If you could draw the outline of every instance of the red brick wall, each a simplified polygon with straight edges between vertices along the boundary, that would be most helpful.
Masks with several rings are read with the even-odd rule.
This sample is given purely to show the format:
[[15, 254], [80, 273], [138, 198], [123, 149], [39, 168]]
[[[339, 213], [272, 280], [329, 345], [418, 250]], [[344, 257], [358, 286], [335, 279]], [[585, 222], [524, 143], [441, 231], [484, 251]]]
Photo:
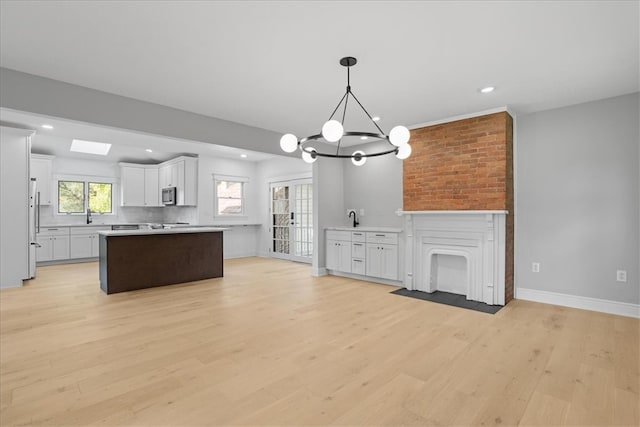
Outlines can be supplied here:
[[505, 210], [508, 204], [507, 189], [508, 171], [507, 160], [512, 144], [507, 142], [507, 128], [512, 118], [505, 112], [504, 112], [411, 130], [411, 142], [412, 155], [403, 162], [403, 187], [404, 191], [403, 210]]
[[509, 210], [506, 221], [506, 241], [505, 302], [509, 302], [513, 297], [513, 268], [514, 210], [513, 187], [513, 124], [511, 116], [505, 112], [496, 113], [412, 130], [410, 143], [412, 147], [412, 155], [403, 162], [403, 211], [434, 210]]

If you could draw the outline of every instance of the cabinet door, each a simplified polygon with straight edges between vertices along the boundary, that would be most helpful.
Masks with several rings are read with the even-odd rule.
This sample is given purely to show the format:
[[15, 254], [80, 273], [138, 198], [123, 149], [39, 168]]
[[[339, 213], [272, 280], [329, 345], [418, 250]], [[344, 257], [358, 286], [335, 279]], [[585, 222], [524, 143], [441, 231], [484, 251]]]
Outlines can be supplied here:
[[140, 167], [135, 167], [123, 166], [121, 169], [121, 177], [122, 197], [121, 206], [144, 206], [145, 198], [145, 169]]
[[368, 243], [366, 253], [366, 275], [373, 277], [381, 277], [381, 257], [380, 244], [372, 243]]
[[36, 262], [46, 261], [50, 261], [52, 258], [52, 236], [37, 236], [36, 241], [40, 246], [36, 248]]
[[69, 259], [70, 257], [70, 243], [69, 236], [53, 236], [52, 239], [52, 260]]
[[392, 280], [398, 280], [398, 245], [380, 245], [381, 259], [380, 263], [381, 267], [380, 277]]
[[339, 261], [340, 251], [338, 245], [339, 242], [334, 240], [326, 240], [326, 268], [332, 270], [339, 270]]
[[159, 206], [159, 196], [160, 192], [159, 188], [159, 172], [157, 168], [145, 168], [144, 171], [144, 202], [145, 206]]
[[170, 178], [170, 168], [167, 164], [158, 168], [159, 180], [159, 189], [161, 189], [169, 186]]
[[30, 162], [30, 173], [31, 177], [36, 179], [37, 186], [37, 190], [40, 194], [40, 205], [52, 205], [51, 188], [51, 160], [32, 158]]
[[[176, 188], [176, 204], [181, 206], [185, 205], [185, 193], [184, 170], [184, 161], [180, 161], [172, 165], [172, 179]], [[173, 178], [175, 174], [175, 179]]]
[[345, 241], [338, 242], [339, 254], [339, 265], [338, 270], [344, 272], [351, 273], [352, 269], [351, 242]]
[[184, 205], [193, 206], [197, 206], [197, 159], [193, 159], [189, 158], [184, 160], [184, 169], [183, 173], [184, 179], [183, 183], [184, 193]]
[[92, 235], [87, 234], [85, 235], [72, 235], [70, 238], [70, 258], [87, 258], [92, 256]]
[[98, 257], [99, 255], [99, 234], [95, 234], [91, 236], [92, 240], [91, 244], [92, 246], [92, 257]]

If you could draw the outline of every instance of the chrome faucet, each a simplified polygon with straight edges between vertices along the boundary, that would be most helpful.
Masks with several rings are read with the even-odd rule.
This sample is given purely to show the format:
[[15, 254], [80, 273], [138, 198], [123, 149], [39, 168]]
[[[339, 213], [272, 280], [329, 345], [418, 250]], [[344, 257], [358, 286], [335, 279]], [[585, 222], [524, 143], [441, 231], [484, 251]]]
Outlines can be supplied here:
[[352, 209], [349, 213], [349, 217], [350, 219], [353, 213], [353, 227], [355, 228], [359, 223], [356, 219], [356, 212], [353, 210]]
[[87, 209], [87, 213], [86, 222], [87, 224], [91, 224], [92, 222], [91, 211], [88, 207]]

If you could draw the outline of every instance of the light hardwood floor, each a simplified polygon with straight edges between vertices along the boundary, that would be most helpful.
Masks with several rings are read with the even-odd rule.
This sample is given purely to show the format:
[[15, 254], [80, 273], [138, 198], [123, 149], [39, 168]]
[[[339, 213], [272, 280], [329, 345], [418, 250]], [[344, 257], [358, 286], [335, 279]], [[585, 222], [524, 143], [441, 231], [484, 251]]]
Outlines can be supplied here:
[[524, 301], [513, 301], [495, 316], [390, 294], [392, 287], [336, 277], [311, 278], [309, 265], [249, 257], [225, 262], [225, 278], [107, 296], [99, 290], [97, 263], [51, 266], [38, 269], [38, 277], [23, 288], [0, 291], [0, 419], [2, 426], [35, 424], [62, 425], [388, 425], [639, 425], [639, 320]]

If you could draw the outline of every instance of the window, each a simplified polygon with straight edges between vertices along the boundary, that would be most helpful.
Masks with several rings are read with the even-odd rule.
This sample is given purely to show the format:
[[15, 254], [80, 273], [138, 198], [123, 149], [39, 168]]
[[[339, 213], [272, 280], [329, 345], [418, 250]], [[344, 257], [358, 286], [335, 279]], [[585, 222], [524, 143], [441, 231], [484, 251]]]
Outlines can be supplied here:
[[101, 214], [109, 214], [113, 213], [112, 195], [112, 184], [105, 182], [58, 180], [58, 213], [63, 214], [85, 214], [88, 207], [92, 213]]
[[243, 216], [245, 212], [244, 193], [244, 185], [249, 179], [242, 177], [214, 176], [215, 206], [215, 216]]
[[220, 216], [229, 215], [243, 215], [243, 182], [221, 181], [216, 181], [217, 205], [217, 210], [216, 214]]
[[58, 181], [58, 213], [84, 213], [84, 203], [85, 199], [84, 182], [76, 181]]
[[92, 213], [112, 213], [112, 183], [88, 182], [88, 206]]

